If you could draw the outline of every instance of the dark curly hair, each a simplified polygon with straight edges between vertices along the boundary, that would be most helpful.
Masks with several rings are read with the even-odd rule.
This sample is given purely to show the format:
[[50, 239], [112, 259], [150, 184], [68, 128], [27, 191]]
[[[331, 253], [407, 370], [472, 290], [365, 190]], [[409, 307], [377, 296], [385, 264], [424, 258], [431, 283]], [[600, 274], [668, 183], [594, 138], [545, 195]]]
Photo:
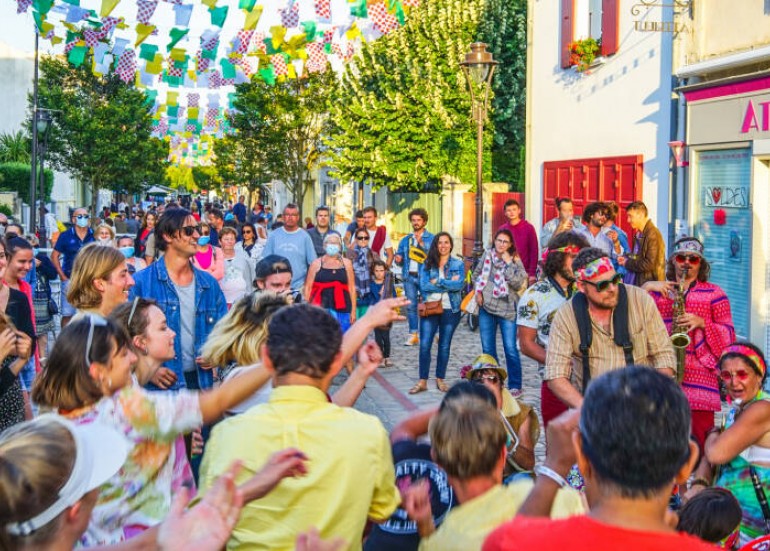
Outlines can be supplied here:
[[[576, 232], [570, 231], [568, 232], [561, 232], [552, 237], [548, 244], [548, 249], [551, 250], [569, 246], [575, 246], [581, 249], [589, 248], [589, 244], [585, 238]], [[543, 274], [547, 277], [554, 277], [563, 268], [567, 252], [550, 252], [545, 259], [543, 266]]]
[[581, 218], [583, 223], [587, 224], [590, 222], [593, 215], [600, 212], [607, 214], [608, 210], [606, 205], [602, 202], [594, 202], [587, 205], [584, 210]]

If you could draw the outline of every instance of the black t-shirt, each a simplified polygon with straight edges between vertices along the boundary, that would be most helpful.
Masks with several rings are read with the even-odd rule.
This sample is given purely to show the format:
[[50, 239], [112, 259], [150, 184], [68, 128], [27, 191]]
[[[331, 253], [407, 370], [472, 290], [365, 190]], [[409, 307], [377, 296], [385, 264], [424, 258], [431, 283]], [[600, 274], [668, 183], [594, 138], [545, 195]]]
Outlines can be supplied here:
[[[408, 440], [403, 440], [393, 444], [392, 449], [396, 474], [396, 483], [398, 487], [406, 486], [421, 479], [427, 478], [430, 483], [430, 489], [432, 512], [436, 528], [442, 523], [447, 513], [455, 505], [455, 499], [445, 472], [432, 461], [430, 455], [431, 447], [427, 444], [423, 444]], [[364, 546], [364, 551], [415, 551], [419, 548], [420, 539], [415, 521], [410, 520], [405, 510], [399, 507], [385, 523], [374, 526]]]

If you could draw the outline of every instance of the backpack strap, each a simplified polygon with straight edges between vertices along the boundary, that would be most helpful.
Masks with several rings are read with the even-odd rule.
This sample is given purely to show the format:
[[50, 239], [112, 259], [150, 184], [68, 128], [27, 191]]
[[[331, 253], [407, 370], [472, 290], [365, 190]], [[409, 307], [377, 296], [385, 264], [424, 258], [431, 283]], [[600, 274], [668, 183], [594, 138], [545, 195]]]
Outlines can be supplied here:
[[634, 365], [633, 348], [633, 344], [630, 336], [629, 329], [628, 295], [625, 286], [622, 284], [618, 286], [619, 297], [618, 295], [618, 303], [615, 309], [613, 319], [613, 324], [614, 342], [623, 349], [626, 365]]
[[592, 329], [587, 300], [583, 292], [578, 292], [573, 296], [572, 301], [573, 309], [576, 318], [580, 340], [579, 348], [582, 359], [582, 375], [583, 393], [584, 395], [590, 380], [590, 366], [589, 351], [592, 341]]

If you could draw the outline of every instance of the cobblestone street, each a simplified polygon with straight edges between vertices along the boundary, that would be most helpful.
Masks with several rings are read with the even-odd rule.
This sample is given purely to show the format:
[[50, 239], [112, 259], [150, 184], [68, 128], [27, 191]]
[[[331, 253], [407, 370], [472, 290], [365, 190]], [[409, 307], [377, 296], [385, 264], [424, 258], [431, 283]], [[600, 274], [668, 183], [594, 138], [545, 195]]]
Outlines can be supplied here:
[[[438, 405], [444, 396], [436, 387], [434, 375], [435, 371], [436, 345], [433, 349], [429, 391], [410, 396], [408, 391], [418, 380], [418, 346], [404, 346], [407, 334], [407, 322], [395, 323], [391, 334], [391, 359], [394, 366], [387, 368], [380, 368], [370, 379], [355, 408], [380, 418], [386, 429], [390, 431], [396, 424], [412, 412]], [[450, 386], [459, 380], [459, 371], [462, 366], [470, 363], [482, 351], [478, 332], [471, 332], [463, 318], [454, 335], [446, 380]], [[524, 394], [522, 400], [540, 410], [540, 379], [537, 372], [537, 366], [534, 361], [522, 355], [523, 383]], [[541, 429], [541, 436], [536, 449], [536, 456], [541, 459], [544, 453], [544, 435]], [[501, 339], [498, 335], [498, 358], [504, 358]], [[335, 386], [342, 383], [346, 376], [343, 371], [335, 380]]]

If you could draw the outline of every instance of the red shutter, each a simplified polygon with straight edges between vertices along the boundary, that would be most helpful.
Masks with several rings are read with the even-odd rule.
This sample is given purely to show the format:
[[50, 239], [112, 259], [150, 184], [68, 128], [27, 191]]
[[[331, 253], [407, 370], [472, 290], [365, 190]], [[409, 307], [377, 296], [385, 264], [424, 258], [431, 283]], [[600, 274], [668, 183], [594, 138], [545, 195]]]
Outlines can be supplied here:
[[619, 33], [618, 0], [602, 0], [602, 36], [601, 55], [606, 56], [616, 54], [618, 47]]
[[574, 0], [562, 0], [561, 3], [561, 63], [561, 67], [566, 69], [572, 66], [570, 59], [569, 44], [573, 41], [574, 31], [573, 33], [574, 10]]

